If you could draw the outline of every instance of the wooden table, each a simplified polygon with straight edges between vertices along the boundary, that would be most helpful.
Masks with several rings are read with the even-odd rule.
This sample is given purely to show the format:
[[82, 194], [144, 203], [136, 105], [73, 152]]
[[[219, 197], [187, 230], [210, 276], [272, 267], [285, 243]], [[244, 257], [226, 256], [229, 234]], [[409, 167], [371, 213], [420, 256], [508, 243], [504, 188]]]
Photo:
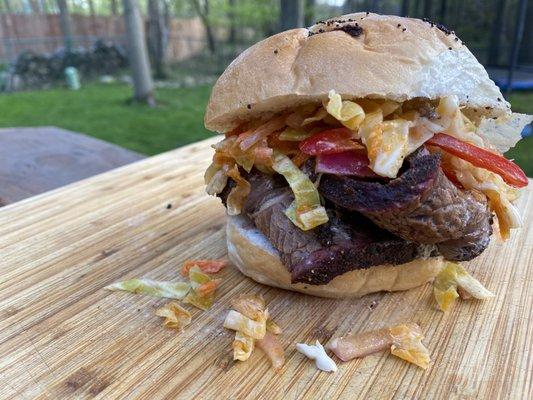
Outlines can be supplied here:
[[[532, 320], [533, 203], [531, 190], [525, 191], [519, 203], [526, 225], [505, 244], [495, 243], [467, 268], [497, 295], [491, 301], [462, 301], [446, 314], [436, 310], [430, 284], [404, 293], [380, 293], [353, 300], [319, 299], [255, 284], [230, 267], [220, 273], [223, 282], [214, 307], [208, 312], [193, 310], [193, 322], [181, 333], [164, 328], [154, 313], [166, 300], [102, 290], [105, 285], [128, 278], [180, 279], [178, 271], [183, 260], [194, 258], [217, 258], [225, 256], [224, 211], [218, 200], [205, 195], [201, 178], [211, 156], [210, 140], [163, 154], [0, 209], [0, 398], [76, 399], [80, 398], [123, 399], [239, 399], [250, 398], [277, 399], [533, 399]], [[426, 372], [384, 352], [340, 365], [336, 374], [319, 373], [311, 362], [295, 351], [295, 343], [321, 341], [352, 331], [363, 331], [409, 320], [421, 324], [433, 363]], [[247, 363], [233, 363], [231, 357], [232, 334], [221, 327], [231, 298], [243, 292], [263, 293], [275, 320], [285, 330], [281, 337], [288, 361], [282, 374], [273, 373], [264, 355], [258, 349]]]
[[8, 128], [0, 129], [0, 206], [12, 203], [118, 167], [145, 158], [142, 155], [107, 142], [74, 132], [55, 127], [38, 127], [36, 128]]

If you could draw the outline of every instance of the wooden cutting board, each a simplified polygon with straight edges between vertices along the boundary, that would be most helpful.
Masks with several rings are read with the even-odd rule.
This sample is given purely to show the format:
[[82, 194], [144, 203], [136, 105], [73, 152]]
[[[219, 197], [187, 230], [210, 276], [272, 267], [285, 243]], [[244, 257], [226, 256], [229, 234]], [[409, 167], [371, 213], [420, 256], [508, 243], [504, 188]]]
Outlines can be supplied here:
[[[193, 322], [181, 333], [165, 328], [154, 312], [165, 300], [103, 290], [107, 284], [132, 277], [147, 277], [163, 280], [178, 279], [182, 261], [193, 258], [219, 258], [225, 256], [224, 211], [219, 201], [204, 194], [202, 175], [208, 164], [214, 139], [163, 154], [0, 209], [0, 398], [32, 398], [67, 399], [71, 398], [220, 399], [264, 398], [269, 399], [405, 399], [533, 399], [533, 322], [530, 315], [533, 308], [533, 211], [531, 190], [525, 191], [518, 205], [525, 218], [524, 227], [505, 244], [495, 243], [467, 268], [497, 295], [490, 302], [462, 301], [446, 314], [436, 310], [430, 284], [404, 293], [382, 293], [351, 300], [320, 299], [262, 286], [246, 278], [230, 267], [219, 274], [224, 279], [215, 306], [207, 312], [193, 310]], [[411, 320], [421, 325], [433, 362], [426, 372], [384, 352], [340, 365], [336, 374], [319, 373], [311, 362], [295, 351], [295, 342], [326, 342], [332, 337], [352, 331], [365, 331]], [[231, 358], [232, 333], [221, 328], [230, 298], [245, 292], [263, 293], [274, 318], [285, 331], [281, 337], [286, 354], [286, 369], [280, 374], [273, 372], [265, 356], [258, 349], [247, 363], [234, 363]]]

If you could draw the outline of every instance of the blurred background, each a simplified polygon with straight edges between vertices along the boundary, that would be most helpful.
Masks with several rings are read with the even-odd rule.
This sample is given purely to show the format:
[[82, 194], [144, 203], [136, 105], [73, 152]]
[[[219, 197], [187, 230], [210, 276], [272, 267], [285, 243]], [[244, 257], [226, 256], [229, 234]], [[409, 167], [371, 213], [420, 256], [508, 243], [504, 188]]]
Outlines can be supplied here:
[[[319, 20], [351, 12], [364, 11], [424, 18], [441, 23], [457, 33], [486, 68], [517, 112], [533, 114], [533, 2], [526, 0], [166, 0], [0, 0], [0, 127], [55, 126], [86, 134], [147, 155], [159, 153], [210, 136], [203, 126], [203, 115], [212, 85], [228, 64], [241, 52], [255, 42], [282, 30], [300, 26], [308, 26]], [[523, 132], [525, 139], [508, 155], [519, 163], [529, 176], [533, 176], [533, 138], [530, 125]]]

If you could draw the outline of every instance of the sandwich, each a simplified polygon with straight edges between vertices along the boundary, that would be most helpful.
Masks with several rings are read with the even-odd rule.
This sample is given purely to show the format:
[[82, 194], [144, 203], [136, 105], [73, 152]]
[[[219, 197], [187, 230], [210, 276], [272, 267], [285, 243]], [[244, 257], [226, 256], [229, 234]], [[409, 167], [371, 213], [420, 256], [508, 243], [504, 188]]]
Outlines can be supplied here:
[[227, 242], [229, 259], [246, 275], [259, 283], [324, 297], [357, 297], [373, 292], [411, 289], [433, 279], [446, 263], [474, 260], [487, 248], [493, 236], [509, 239], [512, 230], [521, 226], [520, 215], [514, 204], [529, 181], [522, 170], [502, 154], [519, 142], [522, 129], [533, 120], [531, 116], [512, 112], [500, 91], [462, 41], [446, 27], [424, 20], [366, 13], [357, 13], [319, 22], [309, 28], [294, 29], [271, 36], [242, 52], [228, 67], [215, 84], [205, 113], [205, 127], [224, 136], [214, 147], [214, 157], [204, 176], [208, 194], [220, 197], [227, 210]]

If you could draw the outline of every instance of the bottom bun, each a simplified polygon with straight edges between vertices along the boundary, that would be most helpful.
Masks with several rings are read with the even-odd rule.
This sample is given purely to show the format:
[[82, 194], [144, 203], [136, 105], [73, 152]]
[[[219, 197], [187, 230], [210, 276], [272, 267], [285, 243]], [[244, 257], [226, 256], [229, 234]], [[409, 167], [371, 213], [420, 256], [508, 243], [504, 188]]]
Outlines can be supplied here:
[[350, 271], [336, 277], [324, 285], [312, 285], [301, 283], [292, 284], [290, 273], [281, 261], [278, 252], [269, 241], [252, 223], [248, 218], [241, 216], [228, 216], [227, 227], [227, 234], [228, 256], [243, 274], [260, 283], [267, 285], [322, 297], [338, 298], [343, 297], [359, 297], [370, 293], [382, 291], [398, 291], [405, 290], [419, 286], [433, 279], [443, 267], [443, 259], [439, 257], [424, 259], [419, 259], [400, 265], [383, 265]]

